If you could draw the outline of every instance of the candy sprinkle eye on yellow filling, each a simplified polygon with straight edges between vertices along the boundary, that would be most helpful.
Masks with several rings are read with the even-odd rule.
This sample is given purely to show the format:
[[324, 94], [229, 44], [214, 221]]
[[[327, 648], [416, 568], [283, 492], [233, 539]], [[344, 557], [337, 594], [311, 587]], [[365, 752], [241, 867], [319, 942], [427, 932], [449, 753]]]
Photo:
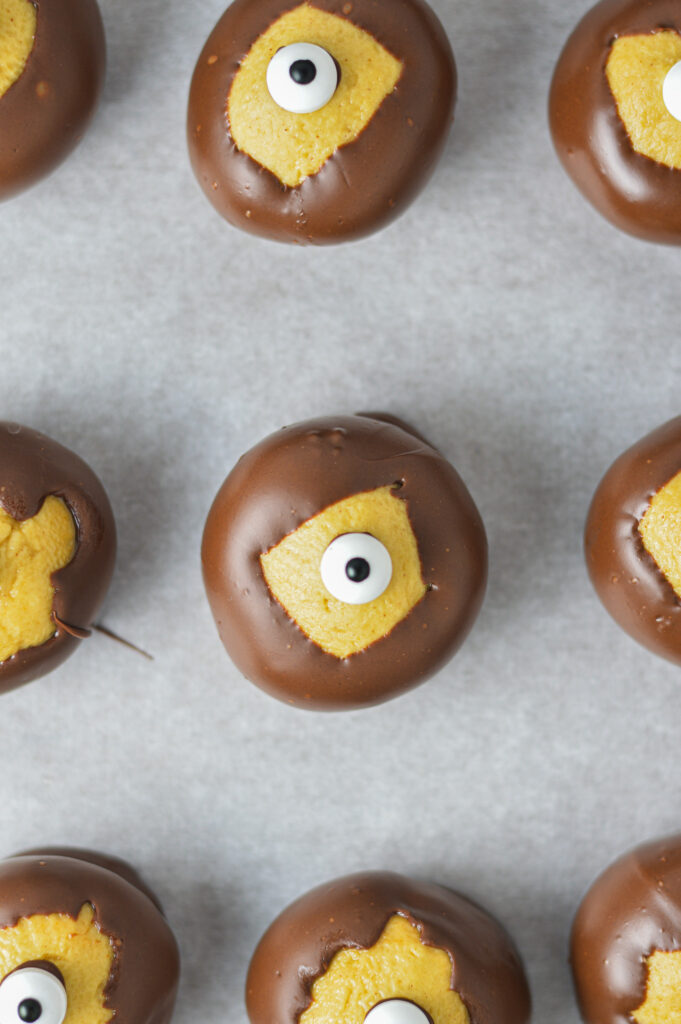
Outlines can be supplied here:
[[[260, 557], [263, 574], [271, 593], [306, 636], [326, 652], [338, 658], [345, 658], [362, 650], [389, 633], [425, 595], [427, 588], [423, 580], [417, 542], [409, 521], [406, 502], [395, 496], [393, 484], [355, 495], [335, 503], [307, 521]], [[369, 533], [386, 546], [392, 562], [392, 577], [385, 591], [375, 600], [363, 605], [346, 604], [331, 595], [322, 582], [320, 563], [325, 550], [336, 537], [348, 533]]]
[[34, 44], [37, 19], [36, 9], [30, 0], [0, 0], [0, 99], [21, 75]]
[[664, 952], [656, 951], [647, 959], [648, 975], [646, 997], [642, 1005], [630, 1015], [637, 1024], [681, 1024], [681, 951]]
[[16, 968], [29, 961], [47, 960], [56, 966], [62, 974], [67, 995], [68, 1007], [64, 1024], [107, 1024], [114, 1012], [104, 1005], [104, 992], [114, 964], [115, 950], [112, 940], [101, 932], [95, 921], [93, 907], [87, 902], [81, 907], [77, 920], [66, 914], [35, 915], [19, 919], [16, 925], [0, 930], [0, 980]]
[[299, 1024], [326, 1024], [340, 1022], [344, 1024], [362, 1024], [367, 1013], [379, 1002], [397, 998], [409, 1000], [427, 1012], [435, 1024], [469, 1024], [469, 1015], [459, 995], [451, 989], [452, 963], [446, 951], [422, 943], [418, 927], [397, 913], [390, 918], [376, 944], [368, 949], [344, 949], [335, 954], [326, 972], [316, 980], [312, 988], [312, 1003], [299, 1019]]
[[[343, 17], [323, 11], [305, 3], [280, 16], [254, 43], [234, 77], [227, 101], [227, 110], [231, 135], [238, 148], [270, 171], [286, 186], [296, 187], [307, 177], [316, 173], [338, 148], [352, 142], [368, 124], [385, 98], [394, 89], [404, 66], [371, 35]], [[272, 98], [265, 83], [269, 61], [280, 48], [296, 42], [314, 43], [329, 52], [340, 68], [340, 79], [335, 93], [324, 107], [311, 113], [296, 114], [279, 107]]]
[[655, 494], [638, 527], [644, 546], [677, 594], [681, 599], [681, 471]]
[[48, 496], [37, 514], [31, 520], [17, 521], [0, 508], [0, 662], [4, 661], [22, 649], [42, 645], [55, 633], [55, 626], [52, 615], [54, 591], [50, 575], [68, 564], [73, 557], [76, 545], [76, 526], [71, 513], [63, 500], [54, 496]]
[[681, 35], [671, 29], [648, 34], [618, 37], [613, 44], [606, 65], [606, 75], [622, 121], [635, 151], [671, 168], [681, 170], [681, 123], [668, 110], [663, 99], [663, 84], [668, 73], [675, 64], [681, 60]]

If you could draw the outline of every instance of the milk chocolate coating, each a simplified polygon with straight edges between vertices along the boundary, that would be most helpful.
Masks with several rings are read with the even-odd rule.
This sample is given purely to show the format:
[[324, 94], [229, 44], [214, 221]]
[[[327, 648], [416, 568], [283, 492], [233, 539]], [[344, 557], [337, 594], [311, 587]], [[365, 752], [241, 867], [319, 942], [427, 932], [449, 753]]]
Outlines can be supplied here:
[[56, 633], [42, 645], [23, 649], [0, 664], [0, 694], [37, 678], [57, 667], [75, 648], [92, 623], [108, 589], [114, 567], [116, 547], [116, 530], [110, 503], [101, 483], [89, 466], [73, 452], [37, 431], [2, 421], [0, 425], [0, 506], [16, 520], [27, 520], [37, 514], [48, 494], [63, 499], [73, 516], [76, 524], [76, 546], [74, 556], [67, 566], [53, 574], [51, 578], [54, 589], [53, 610]]
[[[242, 457], [218, 493], [206, 522], [202, 551], [204, 582], [220, 636], [233, 661], [246, 677], [272, 695], [297, 706], [322, 710], [348, 709], [380, 703], [420, 683], [436, 672], [456, 652], [475, 620], [484, 594], [487, 566], [486, 538], [480, 516], [465, 486], [453, 467], [430, 445], [391, 418], [372, 416], [324, 417], [292, 425], [273, 434]], [[268, 590], [259, 556], [327, 506], [361, 492], [398, 482], [402, 483], [396, 494], [406, 501], [408, 516], [418, 544], [424, 581], [432, 589], [387, 636], [344, 660], [324, 652], [303, 634]]]
[[681, 665], [681, 603], [673, 588], [645, 548], [638, 526], [654, 495], [681, 470], [681, 417], [677, 417], [650, 433], [618, 458], [604, 476], [594, 496], [588, 515], [585, 533], [585, 555], [591, 580], [603, 604], [618, 624], [637, 640], [653, 652]]
[[294, 188], [284, 186], [277, 177], [238, 149], [230, 136], [226, 112], [227, 98], [236, 72], [254, 42], [283, 13], [300, 5], [298, 0], [235, 0], [217, 23], [199, 58], [191, 85], [188, 113], [188, 142], [192, 166], [204, 192], [220, 214], [237, 227], [276, 241], [323, 244], [364, 237], [388, 223], [407, 207], [427, 181], [444, 146], [453, 115], [456, 92], [456, 71], [450, 43], [435, 13], [421, 0], [314, 0], [314, 7], [346, 18], [369, 33], [405, 65], [401, 78], [357, 139], [335, 151], [319, 171]]
[[568, 40], [556, 66], [549, 99], [550, 126], [557, 153], [565, 169], [576, 185], [601, 214], [622, 230], [649, 241], [681, 245], [681, 172], [659, 163], [635, 151], [619, 114], [604, 71], [613, 41], [620, 36], [652, 33], [661, 29], [673, 29], [681, 33], [681, 8], [676, 0], [602, 0], [582, 20]]
[[81, 139], [97, 104], [105, 72], [105, 44], [102, 20], [96, 0], [33, 0], [37, 13], [35, 42], [22, 74], [0, 99], [0, 200], [8, 198], [51, 172], [71, 151]]
[[295, 1024], [312, 1002], [312, 985], [327, 969], [335, 953], [345, 948], [369, 948], [375, 944], [392, 915], [400, 914], [418, 927], [423, 943], [445, 950], [452, 961], [451, 988], [458, 993], [468, 1010], [471, 1024], [524, 1024], [530, 1018], [530, 995], [522, 963], [510, 936], [492, 916], [460, 894], [435, 884], [417, 882], [393, 873], [369, 872], [348, 876], [315, 888], [285, 909], [264, 934], [251, 960], [246, 983], [246, 1005], [251, 1024]]
[[640, 1007], [646, 998], [647, 973], [646, 960], [654, 951], [668, 952], [681, 949], [681, 834], [640, 845], [616, 861], [594, 883], [582, 901], [573, 924], [571, 940], [571, 962], [577, 997], [582, 1017], [586, 1024], [632, 1024], [631, 1013]]
[[104, 1003], [114, 1012], [115, 1018], [130, 1024], [167, 1024], [172, 1015], [179, 974], [179, 955], [175, 939], [157, 903], [150, 899], [145, 886], [139, 887], [135, 870], [116, 859], [83, 851], [73, 851], [73, 856], [59, 856], [51, 852], [17, 855], [0, 863], [0, 928], [13, 927], [22, 917], [60, 913], [76, 918], [85, 903], [92, 904], [96, 926], [115, 943], [115, 956], [111, 973], [104, 992]]

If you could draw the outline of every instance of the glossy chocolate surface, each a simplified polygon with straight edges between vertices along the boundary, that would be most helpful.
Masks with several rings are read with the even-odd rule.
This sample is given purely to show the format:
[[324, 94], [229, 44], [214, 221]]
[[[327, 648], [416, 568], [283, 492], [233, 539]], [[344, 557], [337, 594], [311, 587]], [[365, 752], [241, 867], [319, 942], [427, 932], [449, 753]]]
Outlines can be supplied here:
[[191, 87], [188, 114], [189, 151], [194, 171], [207, 197], [226, 220], [245, 230], [277, 241], [323, 244], [362, 237], [385, 225], [406, 208], [430, 177], [446, 140], [453, 114], [456, 91], [456, 71], [449, 41], [433, 11], [420, 0], [315, 0], [314, 7], [349, 19], [370, 34], [405, 65], [397, 85], [356, 140], [336, 151], [319, 171], [294, 188], [284, 187], [277, 177], [237, 149], [229, 133], [226, 111], [228, 93], [239, 65], [257, 38], [283, 13], [299, 5], [297, 0], [235, 0], [216, 25], [198, 60]]
[[105, 72], [105, 44], [102, 20], [96, 0], [34, 0], [37, 11], [36, 35], [34, 45], [22, 74], [0, 99], [0, 200], [10, 197], [48, 174], [65, 158], [82, 138], [98, 101]]
[[681, 950], [681, 835], [676, 835], [639, 846], [616, 861], [594, 883], [582, 901], [574, 921], [571, 939], [571, 962], [577, 997], [583, 1019], [588, 1024], [632, 1024], [631, 1013], [641, 1006], [646, 996], [647, 973], [646, 960], [653, 952]]
[[371, 872], [341, 878], [314, 889], [289, 906], [269, 927], [256, 949], [249, 968], [246, 987], [246, 1005], [251, 1024], [295, 1024], [311, 1002], [311, 991], [315, 980], [326, 971], [334, 955], [343, 948], [369, 948], [377, 942], [390, 917], [400, 913], [419, 928], [422, 942], [447, 951], [452, 963], [451, 988], [459, 994], [469, 1013], [471, 1024], [525, 1024], [530, 1015], [530, 997], [522, 963], [511, 938], [496, 920], [461, 894], [434, 884], [415, 882], [398, 874]]
[[645, 548], [638, 526], [654, 495], [681, 470], [681, 417], [677, 417], [652, 432], [620, 456], [605, 474], [594, 496], [588, 515], [585, 533], [585, 555], [591, 580], [603, 604], [619, 625], [650, 650], [681, 665], [681, 603], [673, 588]]
[[87, 852], [69, 850], [70, 856], [60, 856], [53, 852], [16, 855], [0, 863], [0, 928], [12, 927], [22, 917], [60, 913], [76, 918], [85, 902], [93, 906], [95, 923], [115, 944], [115, 956], [111, 974], [104, 992], [104, 1004], [114, 1011], [115, 1018], [130, 1024], [167, 1024], [172, 1015], [179, 974], [179, 954], [174, 937], [157, 903], [149, 898], [146, 886], [137, 884], [138, 876], [134, 869], [117, 859]]
[[577, 186], [598, 211], [619, 228], [641, 238], [660, 243], [681, 244], [681, 171], [673, 169], [635, 152], [620, 116], [606, 77], [605, 67], [613, 41], [619, 36], [651, 33], [659, 29], [673, 29], [681, 33], [681, 7], [676, 0], [602, 0], [581, 21], [567, 42], [556, 67], [550, 92], [549, 109], [550, 126], [556, 150], [566, 170]]
[[0, 694], [39, 677], [58, 666], [75, 648], [88, 631], [108, 589], [114, 567], [116, 547], [116, 533], [112, 510], [104, 488], [95, 474], [79, 456], [37, 431], [11, 423], [0, 423], [0, 506], [16, 520], [30, 519], [37, 513], [48, 494], [64, 499], [76, 522], [76, 550], [70, 563], [51, 577], [54, 588], [53, 613], [56, 629], [54, 635], [42, 645], [24, 649], [0, 664]]
[[[487, 545], [481, 518], [461, 478], [439, 452], [396, 420], [375, 415], [313, 419], [279, 430], [243, 456], [220, 489], [207, 519], [202, 548], [204, 579], [210, 604], [225, 648], [243, 674], [275, 697], [300, 707], [331, 710], [365, 706], [382, 702], [426, 680], [456, 652], [476, 618], [484, 594], [487, 566]], [[398, 495], [406, 501], [409, 519], [417, 541], [425, 583], [431, 587], [409, 614], [384, 638], [343, 660], [328, 654], [306, 637], [271, 594], [262, 574], [259, 556], [317, 513], [341, 499], [402, 480]]]

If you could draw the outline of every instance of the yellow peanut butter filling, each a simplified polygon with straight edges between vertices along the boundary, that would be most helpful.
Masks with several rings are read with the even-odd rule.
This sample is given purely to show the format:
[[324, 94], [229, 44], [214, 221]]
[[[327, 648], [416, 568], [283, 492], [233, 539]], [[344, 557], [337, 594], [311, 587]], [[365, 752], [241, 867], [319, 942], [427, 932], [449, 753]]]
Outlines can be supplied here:
[[[338, 658], [345, 658], [362, 650], [389, 633], [423, 597], [427, 589], [423, 580], [417, 542], [409, 520], [406, 502], [395, 496], [395, 485], [388, 485], [341, 500], [308, 520], [260, 557], [261, 567], [270, 592], [307, 637], [326, 652]], [[336, 537], [349, 533], [368, 533], [381, 542], [389, 553], [392, 564], [392, 579], [382, 594], [366, 604], [356, 605], [344, 603], [329, 592], [322, 581], [320, 563], [326, 548]]]
[[673, 30], [661, 30], [653, 33], [618, 37], [613, 43], [606, 65], [606, 75], [622, 121], [635, 151], [671, 168], [681, 169], [681, 123], [668, 110], [663, 99], [663, 84], [668, 72], [681, 60], [681, 35]]
[[34, 44], [37, 20], [36, 8], [30, 0], [0, 0], [0, 96], [1, 98], [20, 76], [23, 71]]
[[69, 564], [74, 554], [76, 545], [76, 528], [73, 516], [63, 500], [54, 496], [48, 496], [35, 517], [24, 521], [16, 521], [0, 507], [0, 663], [25, 648], [39, 646], [48, 640], [56, 631], [52, 615], [54, 591], [50, 575]]
[[63, 978], [68, 1004], [64, 1024], [107, 1024], [114, 1012], [104, 1005], [104, 991], [113, 967], [115, 952], [112, 940], [103, 934], [94, 920], [94, 912], [91, 904], [87, 903], [82, 906], [77, 919], [65, 914], [34, 915], [22, 918], [14, 925], [0, 930], [0, 982], [9, 973], [29, 961], [46, 960], [58, 968]]
[[647, 960], [648, 975], [646, 997], [642, 1005], [631, 1014], [637, 1024], [681, 1024], [681, 951], [664, 952], [656, 951]]
[[677, 594], [681, 599], [681, 471], [654, 495], [638, 527], [644, 546]]
[[[295, 187], [307, 177], [318, 172], [335, 150], [352, 142], [368, 124], [385, 98], [394, 89], [404, 66], [370, 34], [345, 18], [319, 10], [306, 2], [282, 15], [254, 42], [234, 78], [227, 101], [227, 112], [231, 135], [238, 148], [270, 171], [286, 186]], [[334, 58], [340, 69], [339, 83], [332, 98], [319, 110], [303, 114], [292, 113], [279, 106], [271, 96], [266, 83], [266, 73], [270, 60], [280, 48], [297, 42], [311, 43], [322, 47]]]
[[423, 943], [417, 926], [397, 913], [390, 918], [376, 944], [368, 949], [344, 949], [336, 953], [325, 973], [316, 980], [312, 988], [312, 1003], [300, 1017], [299, 1024], [362, 1024], [366, 1015], [377, 1003], [390, 999], [404, 999], [413, 1002], [429, 1014], [434, 1024], [469, 1024], [469, 1015], [459, 995], [451, 989], [452, 965], [448, 952]]

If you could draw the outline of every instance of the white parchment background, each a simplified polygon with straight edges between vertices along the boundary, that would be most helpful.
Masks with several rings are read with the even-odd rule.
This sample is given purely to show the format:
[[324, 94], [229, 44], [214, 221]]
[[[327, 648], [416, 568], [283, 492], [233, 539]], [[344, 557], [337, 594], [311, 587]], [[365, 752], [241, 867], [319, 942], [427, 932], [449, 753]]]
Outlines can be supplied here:
[[[584, 7], [584, 0], [434, 0], [457, 54], [461, 94], [450, 144], [431, 184], [402, 220], [371, 240], [334, 249], [298, 250], [249, 238], [223, 224], [201, 194], [189, 169], [184, 138], [186, 95], [194, 63], [223, 0], [102, 0], [111, 60], [103, 103], [86, 141], [56, 175], [1, 209], [1, 415], [37, 427], [77, 450], [100, 474], [112, 498], [121, 538], [117, 572], [102, 620], [155, 655], [152, 663], [100, 635], [87, 643], [58, 672], [0, 700], [1, 852], [56, 842], [98, 847], [132, 860], [158, 891], [182, 946], [184, 971], [176, 1022], [245, 1022], [241, 989], [251, 949], [273, 915], [299, 893], [330, 877], [371, 866], [395, 869], [460, 888], [494, 911], [514, 934], [528, 965], [538, 1023], [577, 1024], [566, 961], [568, 925], [586, 885], [616, 854], [646, 838], [681, 828], [678, 748], [681, 684], [679, 671], [638, 647], [613, 625], [590, 589], [582, 561], [581, 530], [591, 493], [611, 460], [637, 438], [679, 411], [679, 252], [631, 240], [601, 221], [569, 183], [554, 157], [545, 122], [546, 94], [554, 59]], [[202, 588], [198, 552], [203, 522], [214, 493], [240, 453], [275, 428], [311, 415], [383, 407], [410, 420], [450, 457], [468, 484], [486, 522], [492, 554], [488, 596], [473, 634], [450, 666], [423, 688], [375, 710], [329, 715], [292, 711], [242, 681], [218, 641]]]

